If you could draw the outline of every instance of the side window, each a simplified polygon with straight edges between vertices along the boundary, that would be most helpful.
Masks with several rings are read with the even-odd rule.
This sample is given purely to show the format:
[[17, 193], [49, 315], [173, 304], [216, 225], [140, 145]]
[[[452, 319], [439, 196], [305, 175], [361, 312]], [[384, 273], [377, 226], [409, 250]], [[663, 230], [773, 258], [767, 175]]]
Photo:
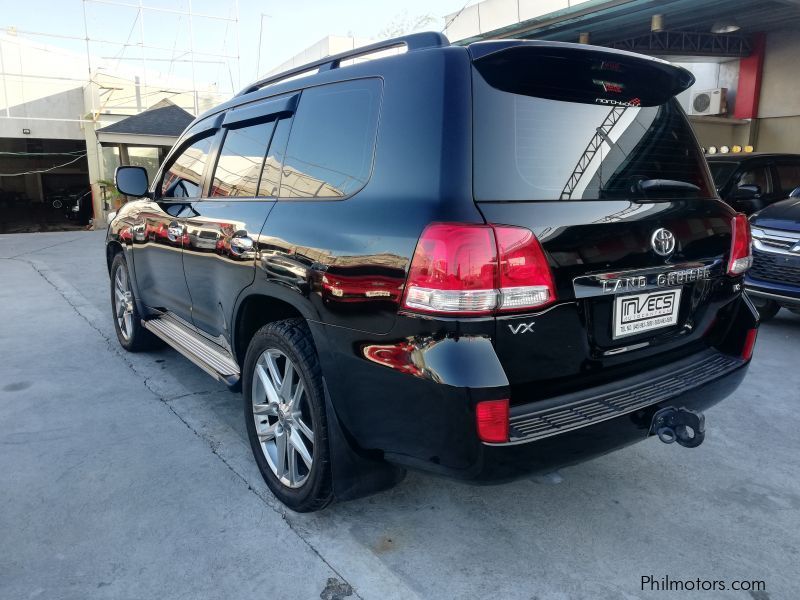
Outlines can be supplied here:
[[265, 161], [258, 192], [260, 196], [274, 197], [278, 195], [280, 185], [283, 162], [292, 122], [292, 118], [285, 118], [278, 121], [269, 147], [269, 151]]
[[755, 185], [759, 186], [761, 193], [770, 193], [772, 190], [771, 180], [768, 169], [767, 167], [758, 167], [743, 172], [739, 179], [738, 186], [747, 185]]
[[202, 192], [202, 176], [211, 146], [214, 131], [207, 136], [197, 140], [183, 150], [174, 160], [168, 170], [164, 175], [161, 187], [161, 196], [167, 198], [195, 198], [200, 196]]
[[339, 198], [354, 194], [366, 184], [371, 172], [381, 95], [381, 82], [376, 79], [350, 81], [310, 88], [303, 91], [294, 120], [284, 162], [279, 197], [320, 198]]
[[233, 129], [226, 132], [214, 172], [210, 193], [210, 197], [255, 197], [257, 193], [268, 145], [274, 126], [274, 121]]
[[800, 187], [800, 163], [792, 163], [790, 164], [782, 164], [776, 165], [778, 175], [780, 183], [781, 190], [785, 196], [788, 196], [795, 188]]

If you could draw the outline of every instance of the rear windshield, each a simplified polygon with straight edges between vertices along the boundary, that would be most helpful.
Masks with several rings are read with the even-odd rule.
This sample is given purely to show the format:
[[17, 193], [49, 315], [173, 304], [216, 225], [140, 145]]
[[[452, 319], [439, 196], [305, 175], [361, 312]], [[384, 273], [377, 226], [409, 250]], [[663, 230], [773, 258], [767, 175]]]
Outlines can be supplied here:
[[[592, 90], [579, 94], [573, 88], [563, 88], [563, 99], [559, 97], [560, 84], [567, 79], [562, 71], [548, 86], [521, 86], [517, 83], [506, 86], [490, 75], [494, 87], [487, 82], [479, 68], [475, 68], [473, 76], [474, 100], [474, 190], [476, 201], [637, 199], [690, 199], [715, 197], [704, 158], [682, 110], [674, 99], [661, 99], [658, 104], [648, 106], [644, 99], [626, 96], [624, 101], [611, 98], [614, 83], [598, 79], [599, 93]], [[536, 78], [547, 79], [547, 69], [539, 69]]]

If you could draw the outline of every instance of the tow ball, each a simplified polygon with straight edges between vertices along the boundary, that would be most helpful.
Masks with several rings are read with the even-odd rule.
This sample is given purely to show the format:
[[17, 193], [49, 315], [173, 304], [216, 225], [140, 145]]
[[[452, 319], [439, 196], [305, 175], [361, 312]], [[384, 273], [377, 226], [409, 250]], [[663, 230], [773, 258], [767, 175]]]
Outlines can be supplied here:
[[705, 433], [704, 425], [705, 419], [703, 413], [684, 408], [667, 407], [659, 410], [654, 415], [651, 423], [650, 432], [656, 434], [661, 441], [668, 444], [676, 442], [681, 446], [688, 448], [698, 447], [704, 441]]

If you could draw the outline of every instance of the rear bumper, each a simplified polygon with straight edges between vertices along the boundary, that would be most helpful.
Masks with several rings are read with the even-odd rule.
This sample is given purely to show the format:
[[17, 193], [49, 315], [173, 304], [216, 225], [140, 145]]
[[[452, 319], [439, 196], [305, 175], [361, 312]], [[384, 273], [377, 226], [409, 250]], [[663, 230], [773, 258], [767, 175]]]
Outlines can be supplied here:
[[[683, 407], [695, 410], [703, 410], [716, 404], [735, 391], [745, 376], [750, 363], [731, 357], [726, 357], [717, 353], [722, 374], [716, 377], [707, 378], [704, 383], [686, 387], [680, 393], [670, 394], [668, 389], [661, 390], [656, 401], [626, 414], [601, 420], [592, 424], [553, 434], [530, 442], [505, 445], [485, 446], [480, 464], [469, 478], [488, 483], [506, 481], [526, 474], [547, 472], [563, 467], [573, 465], [624, 447], [647, 438], [653, 415], [659, 410], [666, 407]], [[638, 400], [643, 403], [647, 402], [648, 386], [643, 386], [641, 390], [645, 397]]]
[[[404, 354], [394, 351], [382, 358], [364, 359], [363, 355], [376, 346], [363, 343], [363, 333], [349, 331], [353, 339], [341, 349], [356, 348], [362, 357], [348, 351], [332, 352], [335, 360], [322, 366], [327, 378], [330, 372], [332, 409], [353, 449], [404, 466], [476, 482], [499, 482], [584, 461], [646, 438], [653, 413], [668, 406], [701, 410], [717, 403], [734, 391], [746, 374], [748, 363], [740, 358], [749, 331], [758, 326], [757, 313], [746, 295], [741, 295], [726, 309], [710, 334], [706, 336], [707, 345], [689, 355], [629, 376], [610, 377], [578, 392], [521, 402], [523, 390], [512, 390], [490, 340], [465, 330], [412, 345], [409, 337], [401, 344], [414, 363], [403, 362]], [[482, 443], [476, 435], [475, 403], [498, 398], [512, 398], [511, 421], [511, 443], [496, 445]], [[338, 339], [349, 332], [336, 330]], [[396, 349], [383, 339], [384, 347]]]
[[[501, 483], [527, 475], [546, 472], [585, 461], [648, 438], [652, 416], [663, 407], [683, 407], [695, 410], [703, 410], [716, 404], [736, 390], [747, 373], [749, 362], [714, 351], [708, 351], [660, 369], [615, 384], [616, 391], [609, 394], [606, 386], [578, 399], [573, 395], [553, 399], [532, 405], [516, 407], [511, 416], [512, 441], [505, 444], [479, 444], [474, 462], [465, 469], [451, 468], [443, 464], [435, 465], [406, 456], [387, 455], [388, 459], [399, 464], [477, 483]], [[520, 422], [536, 423], [536, 435], [523, 436], [519, 430]], [[575, 417], [579, 413], [594, 414], [595, 418]], [[674, 370], [673, 376], [664, 377], [663, 371]]]

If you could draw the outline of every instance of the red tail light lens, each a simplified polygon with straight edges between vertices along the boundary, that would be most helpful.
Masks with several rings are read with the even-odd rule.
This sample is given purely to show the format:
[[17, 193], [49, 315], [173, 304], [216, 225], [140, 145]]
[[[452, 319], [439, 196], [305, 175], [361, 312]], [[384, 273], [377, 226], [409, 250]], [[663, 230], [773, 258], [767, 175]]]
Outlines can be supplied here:
[[494, 230], [497, 242], [500, 259], [499, 270], [499, 288], [501, 296], [498, 308], [503, 311], [534, 307], [542, 307], [553, 302], [556, 296], [552, 275], [541, 245], [532, 232], [524, 228], [495, 226]]
[[496, 306], [495, 275], [497, 259], [494, 235], [491, 227], [454, 224], [434, 224], [427, 227], [419, 240], [411, 265], [405, 291], [404, 305], [409, 308], [426, 312], [464, 314], [479, 314], [490, 312]]
[[748, 330], [741, 356], [743, 360], [747, 361], [751, 359], [756, 341], [757, 335], [757, 328]]
[[476, 406], [476, 419], [478, 436], [481, 441], [493, 443], [500, 443], [508, 441], [509, 424], [509, 403], [508, 399], [479, 402]]
[[749, 222], [744, 214], [737, 213], [732, 221], [732, 242], [729, 262], [727, 271], [729, 275], [741, 275], [752, 266], [753, 260], [751, 248], [752, 242]]
[[425, 229], [418, 243], [409, 272], [404, 294], [403, 307], [427, 313], [458, 315], [483, 315], [501, 311], [540, 308], [556, 301], [555, 287], [547, 261], [540, 244], [532, 232], [524, 228], [505, 226], [458, 224], [432, 224]]

